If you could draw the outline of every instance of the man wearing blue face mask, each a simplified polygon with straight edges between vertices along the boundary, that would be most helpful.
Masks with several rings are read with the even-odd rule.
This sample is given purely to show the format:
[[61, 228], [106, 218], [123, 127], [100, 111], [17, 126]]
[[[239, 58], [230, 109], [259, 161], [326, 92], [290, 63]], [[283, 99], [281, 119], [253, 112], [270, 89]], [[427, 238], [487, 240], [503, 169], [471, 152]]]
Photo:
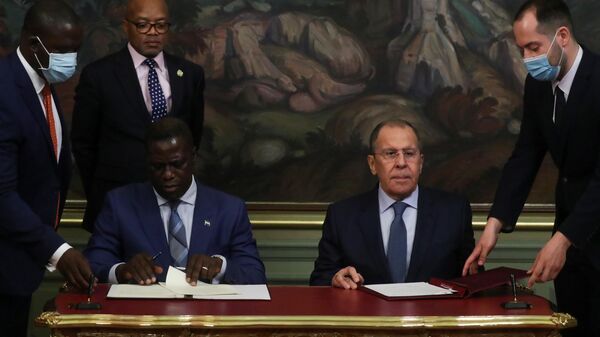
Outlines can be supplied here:
[[64, 204], [71, 173], [70, 153], [65, 125], [60, 112], [60, 105], [51, 84], [63, 81], [71, 77], [76, 67], [76, 52], [80, 46], [83, 34], [80, 20], [69, 6], [58, 0], [37, 1], [26, 13], [18, 49], [0, 61], [0, 148], [0, 257], [2, 264], [0, 271], [0, 336], [26, 336], [31, 296], [41, 283], [45, 270], [58, 269], [73, 287], [87, 288], [91, 270], [84, 256], [65, 242], [56, 230]]
[[529, 0], [521, 7], [514, 20], [513, 29], [516, 43], [522, 52], [528, 73], [524, 90], [523, 115], [520, 134], [512, 154], [505, 166], [485, 229], [473, 252], [464, 265], [463, 274], [467, 273], [472, 263], [484, 264], [488, 255], [495, 245], [500, 231], [511, 232], [514, 228], [545, 154], [549, 152], [559, 171], [559, 178], [556, 185], [556, 211], [553, 235], [539, 253], [530, 269], [529, 285], [554, 279], [558, 310], [572, 314], [578, 321], [578, 327], [571, 331], [565, 330], [562, 336], [600, 336], [600, 220], [600, 74], [600, 58], [577, 43], [574, 36], [571, 15], [565, 3], [559, 0]]

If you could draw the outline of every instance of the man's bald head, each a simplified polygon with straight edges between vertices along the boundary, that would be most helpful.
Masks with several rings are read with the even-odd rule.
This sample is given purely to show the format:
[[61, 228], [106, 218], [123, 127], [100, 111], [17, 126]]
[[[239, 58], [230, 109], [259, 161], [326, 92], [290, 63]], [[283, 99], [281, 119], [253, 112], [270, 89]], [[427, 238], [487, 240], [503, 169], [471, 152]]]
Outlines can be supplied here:
[[126, 10], [126, 17], [131, 17], [144, 10], [144, 8], [151, 7], [161, 8], [161, 9], [168, 17], [168, 8], [167, 4], [165, 0], [128, 0]]
[[72, 29], [72, 28], [81, 26], [81, 20], [72, 8], [64, 2], [60, 0], [40, 0], [33, 4], [25, 15], [22, 32], [22, 36], [24, 33], [28, 37], [32, 35], [43, 35], [44, 32], [60, 30], [59, 31]]

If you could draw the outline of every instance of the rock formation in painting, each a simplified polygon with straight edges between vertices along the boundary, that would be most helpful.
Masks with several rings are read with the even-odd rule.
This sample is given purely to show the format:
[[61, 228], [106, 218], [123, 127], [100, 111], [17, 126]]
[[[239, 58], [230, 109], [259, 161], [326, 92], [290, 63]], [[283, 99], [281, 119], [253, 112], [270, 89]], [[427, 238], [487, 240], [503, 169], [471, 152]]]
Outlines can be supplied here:
[[366, 51], [350, 32], [340, 27], [329, 19], [298, 13], [284, 13], [273, 17], [268, 17], [261, 15], [243, 14], [224, 24], [217, 26], [205, 34], [204, 43], [209, 48], [189, 56], [204, 66], [208, 78], [220, 84], [211, 94], [219, 99], [255, 108], [263, 108], [284, 103], [293, 111], [311, 113], [348, 99], [364, 91], [367, 82], [374, 74], [374, 68]]

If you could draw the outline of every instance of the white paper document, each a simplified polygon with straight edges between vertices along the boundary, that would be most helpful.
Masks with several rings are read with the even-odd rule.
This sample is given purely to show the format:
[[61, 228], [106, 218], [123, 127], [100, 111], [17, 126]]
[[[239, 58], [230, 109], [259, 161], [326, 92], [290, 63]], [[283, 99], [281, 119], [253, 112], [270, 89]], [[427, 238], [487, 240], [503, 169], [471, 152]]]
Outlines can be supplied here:
[[364, 287], [388, 297], [410, 297], [425, 296], [448, 295], [453, 293], [453, 290], [435, 286], [425, 282], [414, 282], [410, 283], [377, 284], [365, 285]]
[[214, 295], [232, 295], [237, 293], [234, 287], [230, 285], [222, 284], [215, 285], [197, 281], [197, 285], [195, 286], [190, 285], [186, 280], [186, 273], [171, 266], [170, 266], [167, 273], [166, 281], [163, 286], [176, 294], [183, 295], [201, 296]]
[[186, 298], [220, 300], [270, 300], [270, 295], [266, 285], [227, 285], [223, 284], [215, 285], [199, 282], [196, 286], [192, 286], [187, 283], [185, 279], [185, 273], [170, 266], [167, 275], [166, 282], [157, 284], [147, 285], [123, 284], [112, 284], [106, 298], [142, 298], [151, 299]]

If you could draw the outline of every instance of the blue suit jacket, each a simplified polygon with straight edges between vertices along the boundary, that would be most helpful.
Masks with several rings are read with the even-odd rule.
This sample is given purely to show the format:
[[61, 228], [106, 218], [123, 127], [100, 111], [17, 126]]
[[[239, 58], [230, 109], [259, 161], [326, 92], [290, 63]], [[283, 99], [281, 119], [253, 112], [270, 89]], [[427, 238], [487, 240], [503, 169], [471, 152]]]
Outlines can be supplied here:
[[[174, 263], [169, 253], [167, 238], [154, 191], [150, 183], [140, 183], [127, 185], [109, 192], [102, 210], [96, 222], [94, 231], [84, 253], [88, 258], [93, 271], [101, 282], [107, 282], [109, 270], [114, 264], [127, 261], [135, 255], [143, 252], [153, 255], [159, 252], [164, 252], [156, 259], [156, 264], [162, 266], [164, 271], [158, 277], [158, 281], [164, 281], [168, 267]], [[255, 241], [252, 236], [251, 227], [243, 201], [219, 191], [198, 184], [189, 249], [189, 254], [222, 255], [227, 259], [227, 270], [221, 282], [232, 284], [262, 284], [266, 283], [264, 266], [259, 256]]]
[[[354, 266], [364, 278], [366, 284], [392, 283], [383, 244], [379, 214], [378, 191], [374, 190], [333, 204], [328, 209], [323, 228], [323, 233], [319, 246], [319, 255], [310, 279], [310, 285], [331, 285], [331, 279], [336, 272], [347, 266]], [[419, 194], [415, 237], [406, 282], [428, 281], [432, 276], [447, 279], [460, 276], [464, 262], [474, 248], [474, 240], [471, 219], [471, 209], [468, 201], [464, 198], [440, 191], [419, 187]]]
[[65, 123], [61, 117], [63, 143], [60, 160], [58, 165], [53, 151], [47, 123], [40, 101], [24, 68], [15, 52], [0, 60], [0, 130], [0, 259], [2, 263], [0, 270], [0, 293], [28, 296], [40, 285], [48, 259], [64, 241], [54, 230], [55, 221], [62, 211], [70, 177], [71, 167], [69, 146]]

